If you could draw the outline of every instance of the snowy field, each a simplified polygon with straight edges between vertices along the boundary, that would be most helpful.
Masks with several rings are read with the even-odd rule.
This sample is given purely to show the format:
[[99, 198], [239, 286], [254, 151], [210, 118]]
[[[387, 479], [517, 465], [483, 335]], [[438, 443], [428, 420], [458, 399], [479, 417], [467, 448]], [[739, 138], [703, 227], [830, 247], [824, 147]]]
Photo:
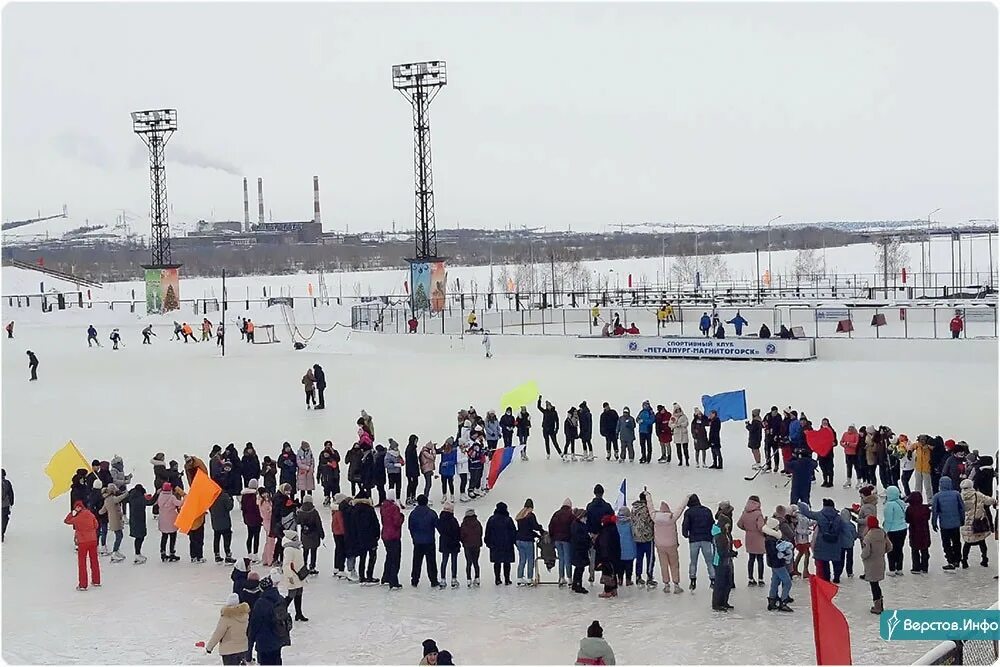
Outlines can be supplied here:
[[[639, 362], [573, 359], [567, 354], [526, 354], [497, 339], [494, 360], [483, 359], [479, 349], [413, 353], [403, 336], [368, 335], [336, 330], [298, 353], [286, 345], [250, 346], [233, 339], [224, 360], [213, 345], [172, 343], [162, 330], [152, 346], [142, 346], [133, 332], [122, 351], [105, 348], [88, 350], [81, 322], [53, 320], [46, 325], [19, 322], [15, 341], [3, 340], [3, 464], [18, 496], [2, 553], [3, 659], [11, 663], [218, 664], [193, 644], [210, 636], [230, 585], [228, 566], [160, 563], [155, 557], [159, 536], [150, 516], [146, 566], [102, 562], [104, 587], [78, 593], [71, 529], [61, 523], [69, 504], [66, 496], [49, 502], [43, 467], [56, 449], [72, 438], [88, 459], [122, 455], [127, 470], [149, 489], [153, 478], [149, 460], [157, 450], [179, 460], [185, 452], [205, 458], [213, 444], [254, 442], [260, 455], [277, 456], [282, 441], [309, 440], [317, 451], [329, 437], [343, 454], [349, 446], [361, 408], [373, 415], [379, 441], [391, 436], [402, 444], [411, 432], [440, 442], [453, 432], [455, 411], [462, 407], [496, 408], [501, 393], [532, 379], [561, 412], [585, 399], [596, 412], [603, 401], [637, 410], [642, 400], [682, 403], [689, 413], [704, 394], [746, 387], [751, 406], [794, 405], [816, 419], [828, 416], [839, 433], [850, 423], [886, 423], [912, 437], [924, 431], [968, 441], [973, 448], [992, 453], [997, 443], [997, 371], [995, 355], [985, 362], [971, 353], [904, 361], [815, 361], [796, 365], [699, 361]], [[703, 568], [698, 592], [675, 595], [623, 587], [615, 601], [573, 594], [550, 585], [534, 589], [494, 588], [485, 551], [482, 589], [429, 590], [427, 583], [390, 594], [381, 587], [363, 588], [331, 578], [332, 548], [322, 547], [318, 575], [307, 582], [303, 608], [311, 622], [296, 624], [285, 663], [417, 663], [422, 639], [432, 637], [461, 664], [570, 664], [588, 624], [598, 618], [621, 663], [790, 664], [814, 662], [807, 587], [796, 582], [794, 612], [779, 619], [766, 611], [766, 589], [746, 587], [745, 553], [736, 560], [735, 612], [723, 617], [713, 613]], [[487, 498], [457, 507], [457, 517], [473, 506], [484, 524], [499, 500], [516, 511], [529, 496], [544, 526], [565, 496], [584, 507], [595, 483], [603, 483], [611, 500], [623, 477], [627, 477], [630, 502], [646, 484], [656, 499], [675, 503], [694, 490], [708, 506], [728, 498], [740, 512], [749, 494], [758, 494], [766, 511], [789, 499], [772, 475], [745, 482], [750, 460], [742, 424], [726, 423], [722, 432], [725, 471], [653, 465], [545, 461], [537, 428], [529, 444], [530, 462], [513, 464]], [[985, 607], [996, 601], [996, 542], [991, 542], [991, 567], [943, 574], [940, 544], [933, 543], [929, 576], [911, 576], [908, 549], [904, 577], [883, 581], [887, 608]], [[934, 642], [882, 642], [867, 585], [855, 578], [844, 583], [837, 600], [850, 622], [855, 663], [904, 664], [922, 655]], [[305, 411], [299, 379], [312, 363], [322, 363], [328, 376], [327, 412]], [[836, 488], [827, 490], [840, 507], [858, 501], [856, 491], [841, 489], [843, 462], [837, 455]], [[40, 359], [39, 382], [28, 383], [24, 350], [33, 349]], [[244, 536], [238, 509], [233, 514], [235, 555]], [[860, 346], [906, 346], [906, 341], [855, 341]], [[409, 571], [410, 544], [404, 537], [402, 576]], [[681, 544], [682, 573], [689, 565], [685, 544]], [[180, 536], [178, 553], [187, 556], [187, 539]], [[905, 347], [884, 358], [906, 358]], [[826, 495], [817, 485], [813, 503]], [[123, 553], [132, 553], [127, 531]]]

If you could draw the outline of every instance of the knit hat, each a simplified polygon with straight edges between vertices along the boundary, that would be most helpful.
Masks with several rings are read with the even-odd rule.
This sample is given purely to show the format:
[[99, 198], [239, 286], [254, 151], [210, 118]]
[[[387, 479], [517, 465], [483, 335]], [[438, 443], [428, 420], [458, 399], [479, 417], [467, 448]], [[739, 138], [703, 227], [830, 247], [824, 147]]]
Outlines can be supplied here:
[[862, 498], [873, 495], [875, 491], [875, 487], [871, 485], [864, 485], [859, 491]]
[[118, 489], [117, 485], [113, 483], [109, 484], [107, 488], [108, 492], [112, 494], [117, 493]]
[[595, 637], [599, 638], [603, 637], [603, 629], [598, 621], [594, 620], [587, 630], [587, 637]]
[[952, 439], [949, 439], [944, 442], [945, 449], [950, 451], [955, 446], [956, 442]]
[[311, 493], [306, 493], [303, 498], [302, 501], [303, 503], [307, 502], [311, 503], [313, 502], [313, 498]]
[[879, 527], [879, 523], [876, 515], [869, 515], [866, 520], [866, 524], [868, 529], [873, 529]]
[[966, 478], [961, 481], [960, 486], [961, 489], [972, 489], [974, 485], [971, 479]]
[[259, 583], [260, 577], [258, 573], [254, 571], [250, 571], [248, 574], [248, 580], [253, 581], [258, 581]]
[[438, 648], [436, 642], [432, 639], [427, 639], [422, 642], [423, 653], [423, 657], [433, 653], [436, 654], [438, 653]]
[[258, 480], [256, 479], [251, 479], [248, 483], [248, 488], [254, 490], [258, 489]]
[[572, 507], [573, 505], [571, 500], [567, 497], [562, 503], [562, 507]]
[[450, 502], [445, 502], [442, 509], [443, 512], [454, 512], [454, 504]]
[[453, 658], [449, 651], [445, 650], [446, 651], [440, 651], [437, 656], [437, 660], [436, 664], [448, 666], [449, 665], [454, 665]]
[[476, 515], [475, 509], [471, 508], [467, 509], [464, 515], [466, 517], [475, 517]]
[[163, 492], [172, 492], [173, 489], [173, 485], [168, 482], [164, 482], [161, 488]]
[[240, 602], [239, 596], [235, 593], [230, 593], [226, 599], [225, 606], [229, 607], [233, 607], [239, 604]]
[[389, 445], [389, 449], [392, 450], [398, 450], [399, 445], [398, 444], [394, 439], [390, 438], [388, 439]]
[[272, 578], [269, 576], [260, 579], [259, 586], [262, 591], [272, 588], [274, 583]]
[[336, 493], [333, 498], [333, 502], [339, 506], [343, 502], [348, 499], [348, 496], [343, 493]]

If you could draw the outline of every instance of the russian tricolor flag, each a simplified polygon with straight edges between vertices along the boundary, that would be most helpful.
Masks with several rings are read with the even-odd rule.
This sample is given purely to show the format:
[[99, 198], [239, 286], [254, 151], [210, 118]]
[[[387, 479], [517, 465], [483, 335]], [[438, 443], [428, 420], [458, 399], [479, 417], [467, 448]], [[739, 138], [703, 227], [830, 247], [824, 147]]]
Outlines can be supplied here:
[[502, 447], [495, 450], [490, 460], [487, 480], [488, 488], [493, 489], [497, 479], [504, 470], [515, 460], [520, 457], [521, 453], [525, 448], [524, 444], [511, 447]]

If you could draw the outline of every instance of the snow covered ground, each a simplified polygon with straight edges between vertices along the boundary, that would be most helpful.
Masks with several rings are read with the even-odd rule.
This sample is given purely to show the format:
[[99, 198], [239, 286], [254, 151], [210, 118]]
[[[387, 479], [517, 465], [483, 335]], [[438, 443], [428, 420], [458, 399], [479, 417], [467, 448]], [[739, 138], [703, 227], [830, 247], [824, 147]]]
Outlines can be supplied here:
[[[525, 353], [514, 344], [495, 340], [496, 359], [484, 360], [476, 345], [417, 352], [415, 337], [358, 334], [340, 329], [317, 337], [307, 350], [295, 352], [286, 345], [249, 346], [232, 337], [226, 358], [219, 358], [215, 345], [171, 343], [164, 335], [143, 347], [132, 333], [124, 350], [98, 349], [87, 349], [81, 327], [43, 321], [19, 323], [15, 340], [2, 342], [2, 461], [18, 497], [2, 553], [3, 659], [13, 663], [218, 664], [193, 644], [210, 636], [230, 585], [228, 566], [159, 563], [155, 556], [158, 534], [150, 516], [146, 566], [103, 563], [104, 587], [84, 593], [74, 591], [76, 566], [70, 529], [62, 524], [68, 498], [49, 501], [43, 468], [53, 452], [72, 438], [88, 459], [121, 455], [138, 482], [151, 486], [150, 456], [159, 450], [178, 460], [186, 452], [205, 457], [213, 444], [255, 442], [260, 455], [277, 455], [282, 441], [309, 440], [317, 450], [328, 437], [345, 453], [362, 407], [374, 416], [377, 436], [404, 442], [411, 432], [440, 442], [452, 432], [455, 411], [461, 407], [496, 408], [500, 394], [531, 378], [561, 411], [584, 399], [596, 410], [604, 400], [638, 409], [642, 399], [693, 407], [703, 394], [746, 387], [751, 406], [794, 405], [816, 418], [828, 416], [839, 432], [850, 423], [886, 423], [907, 434], [940, 433], [991, 453], [997, 442], [997, 357], [984, 361], [965, 346], [911, 360], [907, 341], [854, 341], [853, 345], [875, 347], [875, 361], [818, 360], [797, 365], [698, 361], [640, 362], [573, 359], [568, 352]], [[493, 587], [486, 554], [481, 590], [404, 589], [396, 593], [339, 582], [330, 577], [332, 548], [320, 549], [320, 576], [307, 582], [303, 608], [312, 621], [296, 625], [286, 663], [417, 663], [422, 639], [433, 637], [462, 664], [570, 664], [588, 624], [598, 618], [621, 663], [769, 664], [814, 662], [807, 587], [795, 584], [796, 612], [779, 619], [766, 611], [766, 589], [745, 587], [745, 554], [736, 560], [735, 612], [723, 617], [712, 613], [703, 569], [698, 592], [675, 595], [624, 587], [616, 601], [576, 595], [550, 585], [528, 590]], [[499, 500], [516, 511], [529, 496], [543, 525], [566, 496], [582, 507], [599, 481], [612, 497], [625, 476], [631, 501], [643, 486], [674, 505], [693, 490], [710, 506], [729, 498], [740, 511], [749, 494], [758, 494], [767, 510], [789, 499], [772, 475], [745, 482], [750, 460], [742, 424], [726, 423], [722, 431], [726, 469], [722, 472], [653, 464], [563, 463], [543, 457], [540, 433], [531, 435], [529, 463], [514, 463], [488, 498], [459, 506], [457, 515], [474, 506], [484, 524]], [[985, 607], [996, 601], [996, 542], [990, 567], [943, 574], [940, 545], [934, 542], [928, 577], [905, 576], [883, 582], [887, 608]], [[878, 617], [869, 614], [870, 589], [856, 577], [844, 583], [837, 600], [850, 622], [855, 663], [908, 664], [932, 646], [933, 642], [883, 642], [878, 637]], [[328, 375], [327, 412], [305, 411], [299, 377], [312, 363], [322, 363]], [[844, 465], [838, 457], [836, 489], [814, 489], [815, 502], [827, 494], [843, 505], [858, 501], [856, 491], [840, 489]], [[28, 383], [25, 350], [33, 349], [40, 359], [39, 382]], [[404, 537], [402, 574], [408, 573], [411, 547]], [[244, 540], [236, 510], [234, 546]], [[685, 573], [689, 559], [682, 544], [681, 565]], [[179, 553], [187, 554], [187, 540], [179, 537]]]

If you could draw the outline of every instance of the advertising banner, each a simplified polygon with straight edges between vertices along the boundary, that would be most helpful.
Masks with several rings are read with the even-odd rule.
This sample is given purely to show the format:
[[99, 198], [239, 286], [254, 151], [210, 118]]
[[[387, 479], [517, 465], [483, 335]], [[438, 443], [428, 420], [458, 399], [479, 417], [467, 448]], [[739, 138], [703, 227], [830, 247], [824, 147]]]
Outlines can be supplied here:
[[727, 339], [675, 337], [643, 337], [626, 336], [617, 338], [595, 337], [578, 337], [577, 357], [611, 357], [681, 359], [687, 358], [753, 360], [805, 360], [815, 358], [815, 341], [811, 339], [769, 339], [743, 338]]
[[145, 268], [146, 297], [147, 313], [152, 314], [166, 313], [180, 308], [179, 273], [178, 268]]
[[445, 262], [439, 260], [430, 262], [418, 261], [411, 261], [410, 266], [411, 306], [413, 311], [417, 313], [427, 310], [436, 313], [441, 312], [445, 309], [446, 301], [446, 286], [447, 274]]

